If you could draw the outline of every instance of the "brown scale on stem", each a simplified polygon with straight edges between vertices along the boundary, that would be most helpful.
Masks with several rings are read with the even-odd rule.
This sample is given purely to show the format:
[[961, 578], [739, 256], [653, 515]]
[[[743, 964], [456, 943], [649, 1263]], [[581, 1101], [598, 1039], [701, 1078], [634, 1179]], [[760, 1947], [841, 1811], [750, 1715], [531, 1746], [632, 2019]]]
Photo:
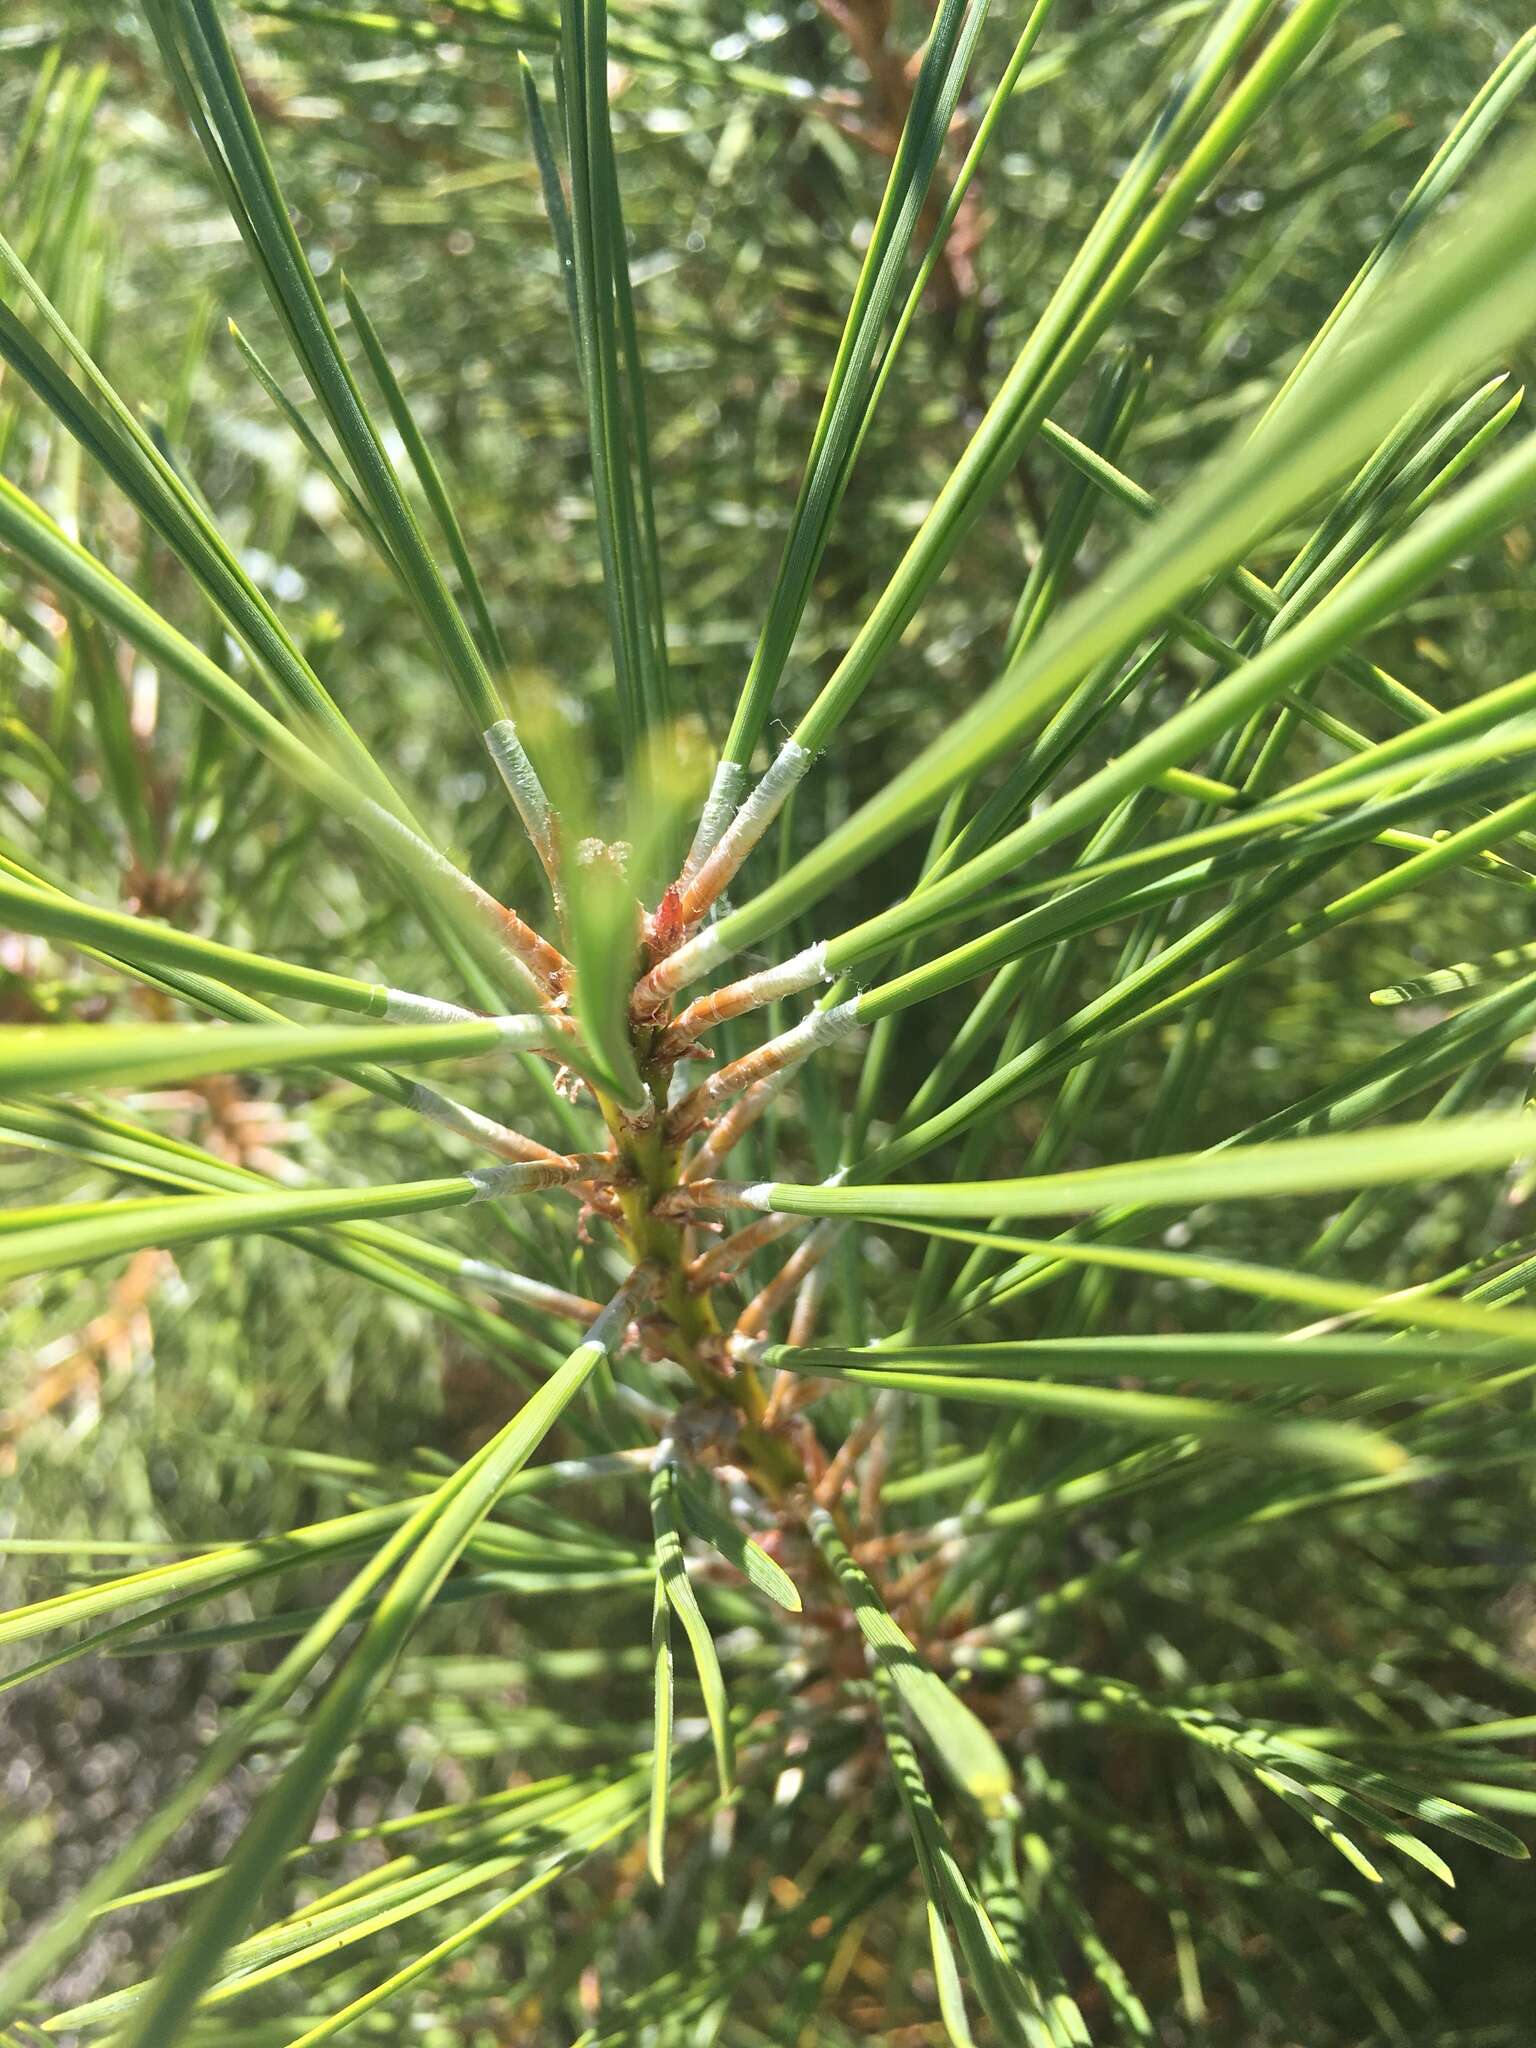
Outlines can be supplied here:
[[[739, 1285], [748, 1260], [806, 1224], [794, 1216], [763, 1216], [703, 1250], [698, 1236], [723, 1228], [699, 1210], [736, 1204], [739, 1185], [715, 1178], [728, 1155], [778, 1097], [804, 1059], [845, 1036], [857, 1023], [856, 1003], [818, 1009], [717, 1070], [678, 1101], [672, 1100], [672, 1071], [681, 1060], [708, 1056], [698, 1034], [827, 980], [824, 948], [814, 946], [676, 1010], [674, 996], [652, 982], [657, 967], [688, 941], [692, 925], [688, 891], [680, 879], [648, 914], [637, 905], [628, 1038], [645, 1097], [638, 1113], [590, 1086], [611, 1143], [608, 1173], [581, 1183], [582, 1231], [599, 1216], [611, 1227], [629, 1260], [652, 1276], [648, 1299], [625, 1341], [648, 1359], [678, 1364], [692, 1382], [693, 1398], [654, 1423], [706, 1469], [725, 1463], [768, 1507], [774, 1524], [760, 1533], [772, 1554], [788, 1553], [815, 1580], [823, 1572], [818, 1550], [806, 1537], [806, 1516], [816, 1504], [827, 1508], [851, 1549], [879, 1540], [878, 1494], [884, 1468], [882, 1411], [877, 1408], [842, 1444], [827, 1447], [806, 1411], [825, 1384], [783, 1371], [768, 1391], [743, 1336], [762, 1336], [787, 1311], [790, 1342], [804, 1344], [814, 1333], [823, 1292], [824, 1258], [840, 1231], [836, 1223], [819, 1224], [760, 1288]], [[828, 1634], [810, 1614], [804, 1621], [818, 1663], [827, 1655]], [[613, 855], [598, 841], [583, 850], [589, 860]], [[846, 1636], [847, 1615], [840, 1607], [834, 1637]], [[919, 1641], [924, 1632], [920, 1615], [908, 1622]], [[741, 1305], [722, 1306], [722, 1287]]]
[[763, 1218], [735, 1233], [692, 1261], [687, 1269], [689, 1284], [699, 1290], [706, 1290], [726, 1279], [744, 1262], [769, 1245], [804, 1224], [804, 1219], [791, 1216], [773, 1216]]
[[765, 1329], [773, 1316], [820, 1265], [837, 1240], [841, 1226], [835, 1222], [826, 1221], [816, 1226], [775, 1275], [750, 1301], [737, 1319], [734, 1332], [742, 1336], [755, 1336]]

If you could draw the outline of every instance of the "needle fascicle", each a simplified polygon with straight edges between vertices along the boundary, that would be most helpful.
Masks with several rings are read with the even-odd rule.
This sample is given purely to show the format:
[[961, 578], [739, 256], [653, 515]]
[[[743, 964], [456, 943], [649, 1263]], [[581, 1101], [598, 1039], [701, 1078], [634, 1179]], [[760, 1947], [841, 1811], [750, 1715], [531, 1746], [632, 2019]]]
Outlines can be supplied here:
[[[727, 1155], [766, 1112], [788, 1084], [790, 1072], [783, 1070], [750, 1087], [709, 1129], [686, 1167], [685, 1178], [707, 1177], [715, 1173]], [[677, 1099], [682, 1101], [688, 1092], [683, 1089]]]
[[711, 1288], [760, 1250], [791, 1232], [806, 1220], [797, 1216], [777, 1215], [762, 1218], [738, 1231], [695, 1259], [687, 1269], [688, 1284], [698, 1292]]
[[475, 1188], [474, 1200], [496, 1200], [504, 1196], [577, 1181], [589, 1181], [602, 1184], [610, 1180], [614, 1163], [611, 1154], [575, 1154], [556, 1158], [470, 1169], [464, 1176]]
[[673, 1136], [686, 1135], [704, 1121], [717, 1104], [766, 1078], [800, 1064], [813, 1053], [846, 1037], [860, 1024], [858, 997], [811, 1014], [790, 1029], [716, 1071], [690, 1093], [669, 1114], [668, 1123]]
[[446, 1096], [425, 1084], [417, 1083], [412, 1085], [406, 1106], [425, 1118], [474, 1142], [510, 1161], [565, 1164], [565, 1155]]
[[841, 1219], [825, 1219], [816, 1225], [779, 1271], [743, 1309], [735, 1325], [736, 1332], [745, 1336], [757, 1335], [764, 1331], [775, 1313], [821, 1263], [832, 1249], [846, 1226]]
[[509, 793], [553, 889], [557, 890], [558, 850], [548, 796], [510, 718], [502, 718], [489, 727], [481, 737]]
[[826, 945], [824, 941], [808, 947], [782, 963], [743, 978], [696, 1000], [678, 1016], [662, 1043], [662, 1054], [683, 1053], [699, 1035], [733, 1018], [798, 993], [830, 978], [826, 966]]
[[706, 915], [770, 827], [785, 802], [809, 768], [815, 756], [793, 739], [786, 740], [758, 784], [741, 804], [715, 844], [682, 890], [681, 909], [685, 926], [696, 924]]

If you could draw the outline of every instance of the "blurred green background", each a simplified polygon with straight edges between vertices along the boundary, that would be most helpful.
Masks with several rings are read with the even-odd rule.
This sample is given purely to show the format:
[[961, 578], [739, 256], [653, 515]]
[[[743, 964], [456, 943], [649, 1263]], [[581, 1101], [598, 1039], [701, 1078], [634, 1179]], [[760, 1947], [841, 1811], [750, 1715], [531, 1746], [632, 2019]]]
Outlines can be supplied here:
[[[608, 743], [607, 642], [570, 327], [530, 153], [515, 51], [548, 78], [553, 17], [522, 5], [307, 6], [232, 9], [265, 131], [317, 276], [356, 283], [446, 472], [514, 662]], [[674, 668], [701, 724], [719, 737], [751, 649], [883, 175], [891, 116], [845, 28], [883, 25], [879, 6], [751, 12], [679, 4], [614, 6], [611, 92], [648, 386]], [[191, 1540], [288, 1526], [322, 1503], [303, 1468], [255, 1446], [398, 1458], [422, 1443], [458, 1453], [505, 1412], [509, 1392], [451, 1331], [256, 1240], [33, 1294], [0, 1335], [0, 1534]], [[241, 361], [226, 320], [280, 362], [275, 323], [130, 6], [13, 0], [0, 17], [0, 139], [14, 140], [46, 62], [101, 69], [87, 113], [99, 290], [88, 292], [101, 354], [131, 402], [178, 424], [198, 483], [252, 571], [346, 683], [353, 720], [488, 883], [526, 901], [531, 881], [483, 765], [392, 585]], [[1529, 18], [1529, 0], [1361, 0], [1139, 296], [1116, 341], [1153, 366], [1150, 392], [1121, 461], [1149, 489], [1166, 489], [1262, 401], [1332, 304], [1440, 137]], [[1017, 96], [855, 475], [787, 680], [784, 716], [805, 704], [885, 578], [1152, 111], [1151, 58], [1199, 30], [1207, 6], [1066, 0]], [[78, 1666], [7, 1701], [0, 1751], [0, 1944], [15, 1938], [150, 1807], [237, 1670], [223, 1652]], [[1365, 1003], [1371, 987], [1527, 938], [1506, 898], [1465, 877], [1246, 983], [1232, 1057], [1188, 1115], [1186, 1143], [1206, 1143], [1390, 1042], [1406, 1020]], [[843, 758], [807, 784], [793, 829], [810, 839], [885, 778], [992, 678], [1035, 528], [1062, 475], [1035, 451], [859, 708]], [[349, 967], [370, 937], [366, 866], [260, 771], [216, 758], [199, 768], [199, 823], [176, 874], [147, 879], [224, 937], [259, 929], [276, 952]], [[1526, 668], [1536, 620], [1536, 536], [1525, 528], [1458, 568], [1378, 642], [1378, 659], [1440, 702]], [[1463, 1497], [1418, 1499], [1470, 1627], [1498, 1641], [1511, 1712], [1529, 1710], [1536, 1669], [1529, 1484], [1512, 1472]], [[1467, 2045], [1530, 2042], [1529, 1880], [1474, 1860], [1452, 1905], [1473, 1936], [1418, 1960], [1460, 2007]], [[449, 1787], [468, 1723], [492, 1753], [507, 1704], [465, 1678], [430, 1689], [408, 1660], [336, 1820], [372, 1812], [399, 1785]], [[1483, 1238], [1489, 1197], [1462, 1185], [1433, 1202], [1379, 1205], [1359, 1270], [1408, 1282]], [[1367, 1560], [1304, 1542], [1262, 1564], [1266, 1607], [1316, 1615], [1353, 1657], [1352, 1570], [1398, 1570], [1390, 1544]], [[4, 467], [43, 497], [83, 492], [108, 535], [113, 511], [28, 401], [5, 413]], [[71, 2002], [134, 1973], [176, 1919], [172, 1904], [94, 1942], [59, 1989]], [[228, 1142], [276, 1156], [347, 1138], [275, 1083]], [[1169, 1041], [1135, 1038], [1097, 1116], [1105, 1157], [1143, 1117]], [[1323, 1971], [1297, 2048], [1396, 2039]], [[412, 2029], [425, 2043], [554, 2041], [484, 1984], [480, 2018]], [[171, 702], [154, 708], [152, 752], [169, 788], [192, 775], [198, 731]], [[241, 1810], [240, 1782], [175, 1849], [174, 1867], [198, 1868], [226, 1847]], [[13, 629], [0, 635], [0, 713], [36, 719], [35, 674]], [[43, 1015], [103, 1015], [109, 998], [77, 975], [44, 992]], [[35, 978], [0, 950], [0, 1016], [37, 1016]], [[0, 1158], [5, 1199], [49, 1199], [46, 1161]], [[601, 1740], [605, 1701], [576, 1688], [586, 1735], [524, 1720], [530, 1742]], [[5, 1605], [62, 1584], [56, 1564], [9, 1559]], [[977, 81], [994, 78], [1018, 25], [1004, 9], [984, 34]], [[530, 1625], [543, 1644], [582, 1641], [595, 1617], [542, 1612]], [[1078, 568], [1087, 577], [1123, 530], [1112, 511], [1095, 518]], [[451, 1614], [433, 1623], [437, 1652], [496, 1648]], [[917, 46], [923, 10], [900, 5], [883, 29], [888, 53]], [[1168, 2042], [1239, 2039], [1217, 2017], [1169, 2022]], [[193, 622], [196, 602], [151, 558], [144, 569]], [[0, 812], [39, 800], [25, 773], [0, 785]], [[882, 900], [889, 877], [876, 871], [839, 901]], [[553, 1968], [563, 1924], [553, 1908], [539, 1940]], [[349, 1158], [384, 1179], [409, 1155], [393, 1157]], [[526, 1642], [524, 1622], [501, 1618], [502, 1647]], [[1084, 378], [1062, 417], [1075, 424], [1092, 384]], [[582, 1920], [584, 1876], [559, 1911]], [[117, 848], [94, 854], [105, 895]], [[8, 228], [35, 194], [8, 193]]]

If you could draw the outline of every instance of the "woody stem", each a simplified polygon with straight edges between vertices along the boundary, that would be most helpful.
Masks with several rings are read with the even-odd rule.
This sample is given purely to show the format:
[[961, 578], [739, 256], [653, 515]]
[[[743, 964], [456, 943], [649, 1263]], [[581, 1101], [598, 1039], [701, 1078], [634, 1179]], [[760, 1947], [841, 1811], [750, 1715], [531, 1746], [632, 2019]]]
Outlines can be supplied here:
[[800, 1459], [786, 1439], [762, 1426], [768, 1400], [755, 1367], [726, 1365], [721, 1344], [722, 1325], [711, 1290], [689, 1285], [687, 1225], [656, 1214], [656, 1205], [681, 1182], [684, 1141], [668, 1134], [665, 1122], [666, 1072], [641, 1066], [654, 1111], [645, 1122], [627, 1117], [617, 1104], [599, 1094], [599, 1101], [617, 1153], [621, 1237], [634, 1263], [648, 1263], [659, 1275], [653, 1307], [668, 1351], [707, 1399], [728, 1404], [741, 1415], [739, 1446], [743, 1458], [766, 1494], [777, 1498], [806, 1478]]

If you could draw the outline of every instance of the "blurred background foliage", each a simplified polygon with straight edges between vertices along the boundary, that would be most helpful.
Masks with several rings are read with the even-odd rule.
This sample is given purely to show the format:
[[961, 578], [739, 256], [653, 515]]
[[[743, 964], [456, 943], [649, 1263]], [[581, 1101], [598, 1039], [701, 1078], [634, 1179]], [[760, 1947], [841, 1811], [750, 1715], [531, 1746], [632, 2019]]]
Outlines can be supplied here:
[[[555, 14], [529, 0], [275, 0], [234, 13], [253, 94], [316, 275], [357, 285], [447, 474], [514, 665], [603, 733], [612, 695], [584, 437], [565, 300], [532, 161], [516, 51], [548, 77]], [[744, 13], [676, 1], [613, 7], [613, 115], [646, 366], [674, 669], [699, 721], [718, 739], [752, 646], [874, 206], [922, 8], [847, 0]], [[0, 218], [47, 276], [60, 205], [89, 211], [91, 252], [54, 283], [128, 397], [169, 433], [250, 570], [345, 684], [352, 720], [491, 887], [527, 900], [526, 857], [389, 579], [248, 369], [225, 322], [281, 363], [272, 313], [172, 105], [135, 10], [97, 0], [12, 0], [0, 18], [0, 170], [21, 134], [45, 66], [60, 66], [46, 117], [61, 184], [40, 212], [36, 178], [13, 179]], [[252, 1535], [328, 1509], [303, 1453], [462, 1454], [516, 1398], [461, 1332], [259, 1238], [46, 1284], [0, 1333], [0, 1533], [184, 1541]], [[1156, 372], [1120, 463], [1157, 492], [1266, 398], [1382, 229], [1435, 144], [1528, 19], [1528, 0], [1361, 0], [1135, 300], [1116, 340]], [[1068, 0], [1024, 77], [860, 462], [796, 649], [781, 711], [802, 708], [887, 574], [1150, 114], [1149, 59], [1199, 32], [1206, 0]], [[225, 939], [360, 973], [382, 916], [365, 857], [175, 702], [129, 697], [160, 815], [136, 846], [94, 784], [82, 662], [61, 678], [0, 590], [10, 623], [0, 656], [0, 828], [27, 830], [42, 805], [104, 895], [177, 912]], [[1321, 1533], [1170, 1568], [1118, 1596], [1149, 1659], [1167, 1658], [1197, 1570], [1202, 1616], [1232, 1615], [1234, 1677], [1258, 1609], [1281, 1657], [1292, 1628], [1351, 1663], [1391, 1652], [1404, 1603], [1443, 1614], [1447, 1686], [1467, 1658], [1512, 1714], [1536, 1704], [1530, 1482], [1510, 1466], [1468, 1494], [1417, 1495], [1358, 1538]], [[128, 1827], [237, 1679], [223, 1652], [78, 1667], [5, 1703], [0, 1942], [10, 1942]], [[1169, 2041], [1528, 2043], [1530, 1881], [1470, 1858], [1451, 1907], [1470, 1935], [1400, 1955], [1427, 1987], [1423, 2026], [1370, 2001], [1339, 1946], [1319, 1956], [1278, 1938], [1242, 1963], [1309, 2018], [1279, 2031], [1169, 1975], [1167, 1919], [1108, 1870], [1120, 1948]], [[539, 1769], [645, 1713], [647, 1671], [611, 1699], [571, 1663], [569, 1724], [519, 1689], [524, 1659], [608, 1628], [595, 1595], [434, 1617], [334, 1803], [334, 1825], [491, 1781], [505, 1748]], [[1184, 1108], [1189, 1145], [1238, 1127], [1391, 1042], [1415, 1017], [1369, 1007], [1370, 988], [1524, 939], [1519, 898], [1457, 872], [1433, 894], [1282, 959], [1245, 987], [1219, 1070]], [[807, 784], [789, 829], [809, 840], [876, 786], [992, 678], [1040, 521], [1065, 474], [1037, 447], [860, 708], [841, 760]], [[564, 1885], [377, 2036], [475, 2044], [555, 2043], [574, 1934], [605, 1918], [618, 1970], [641, 1984], [669, 1943], [692, 1941], [708, 1873], [669, 1892], [662, 1924], [623, 1922], [640, 1870], [629, 1853]], [[1536, 612], [1536, 534], [1523, 527], [1447, 576], [1372, 652], [1441, 703], [1527, 666]], [[405, 1121], [373, 1116], [365, 1155], [331, 1102], [278, 1080], [222, 1102], [212, 1086], [176, 1105], [204, 1141], [268, 1169], [319, 1145], [377, 1181], [412, 1172]], [[40, 412], [0, 386], [0, 454], [9, 473], [129, 561], [195, 637], [207, 614]], [[1481, 1183], [1374, 1205], [1357, 1245], [1361, 1273], [1406, 1284], [1502, 1234]], [[836, 2039], [925, 2040], [921, 1942], [846, 1987]], [[100, 1016], [117, 1000], [79, 971], [50, 977], [1, 934], [0, 1016]], [[177, 1918], [174, 1899], [101, 1936], [59, 1989], [69, 2003], [139, 1972]], [[1133, 1038], [1095, 1116], [1103, 1157], [1144, 1120], [1175, 1030]], [[71, 1183], [56, 1161], [0, 1160], [5, 1199], [60, 1199]], [[172, 1861], [199, 1868], [226, 1845], [240, 1802], [238, 1781]], [[1225, 1223], [1223, 1249], [1294, 1258], [1316, 1218], [1283, 1239], [1268, 1207], [1262, 1246]], [[533, 1273], [567, 1220], [535, 1201], [517, 1254]], [[62, 1565], [7, 1559], [8, 1604], [61, 1582]], [[983, 38], [978, 85], [994, 79], [1017, 27], [1002, 8]], [[773, 1999], [747, 1996], [735, 2041], [776, 2041]], [[1122, 517], [1096, 506], [1078, 571], [1114, 549]], [[476, 1217], [459, 1241], [505, 1256], [504, 1222]], [[878, 871], [846, 892], [850, 914], [888, 895]], [[1093, 1531], [1074, 1525], [1064, 1564], [1091, 1562]], [[1157, 1755], [1128, 1745], [1123, 1771], [1157, 1774]], [[1463, 2014], [1453, 2038], [1429, 2015], [1443, 1996]], [[927, 1025], [939, 1044], [965, 991]], [[542, 2009], [504, 1990], [542, 1981]]]

